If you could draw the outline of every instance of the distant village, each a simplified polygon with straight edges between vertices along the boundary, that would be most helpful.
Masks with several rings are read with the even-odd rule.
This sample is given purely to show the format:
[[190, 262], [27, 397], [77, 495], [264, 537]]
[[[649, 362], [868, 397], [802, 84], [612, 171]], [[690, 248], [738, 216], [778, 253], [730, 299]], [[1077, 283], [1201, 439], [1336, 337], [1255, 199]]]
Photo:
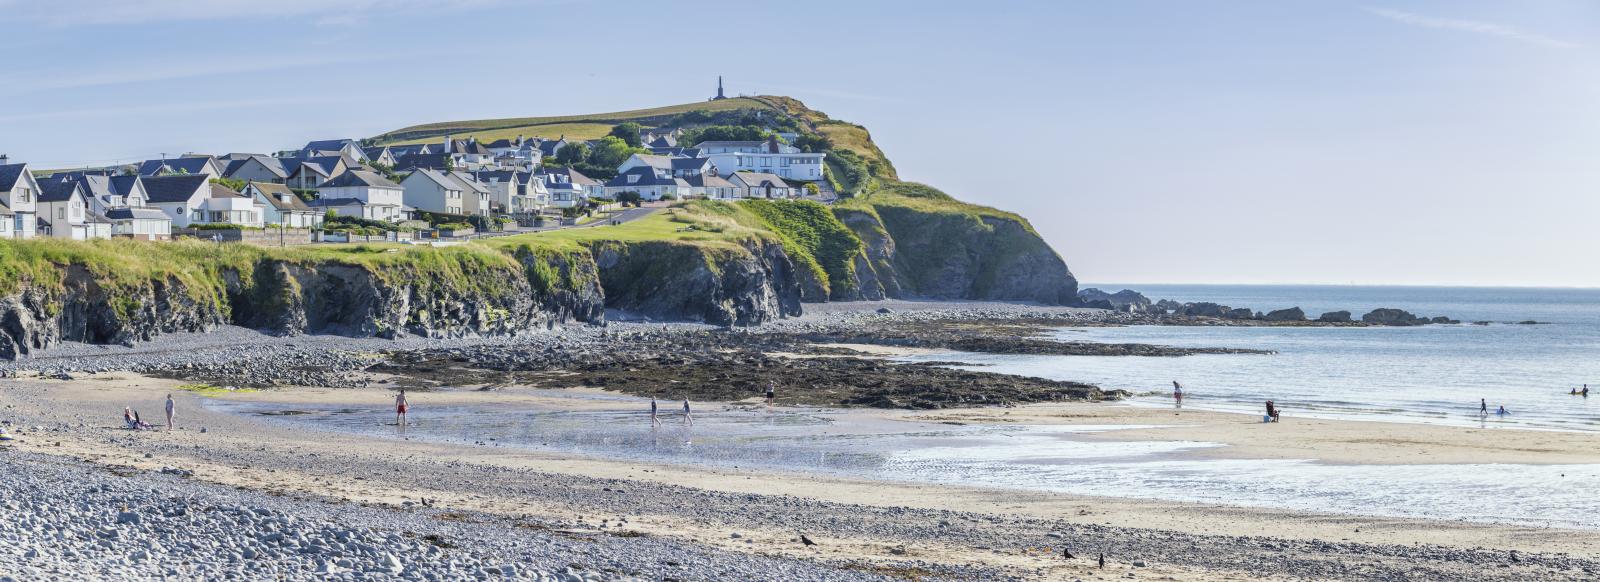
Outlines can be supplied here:
[[[721, 200], [806, 198], [829, 201], [833, 193], [824, 176], [824, 152], [806, 152], [792, 145], [798, 134], [767, 131], [763, 140], [699, 140], [691, 145], [679, 142], [686, 134], [683, 128], [657, 130], [623, 123], [625, 135], [585, 141], [521, 135], [488, 143], [445, 136], [435, 142], [406, 145], [371, 145], [352, 139], [314, 140], [299, 148], [275, 153], [188, 154], [121, 166], [45, 173], [0, 154], [0, 239], [54, 238], [80, 240], [122, 237], [154, 241], [189, 235], [221, 241], [273, 235], [293, 229], [302, 242], [349, 240], [351, 232], [402, 240], [419, 231], [435, 236], [572, 225], [600, 206], [668, 200], [699, 199]], [[608, 177], [590, 178], [569, 162], [604, 148], [616, 152], [618, 140], [626, 143], [627, 156]]]

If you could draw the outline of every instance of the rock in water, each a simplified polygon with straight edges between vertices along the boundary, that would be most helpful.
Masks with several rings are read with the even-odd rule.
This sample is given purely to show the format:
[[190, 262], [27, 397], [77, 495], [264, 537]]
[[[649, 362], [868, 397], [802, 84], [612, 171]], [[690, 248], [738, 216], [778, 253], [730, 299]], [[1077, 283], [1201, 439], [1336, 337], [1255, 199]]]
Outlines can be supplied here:
[[1352, 315], [1349, 311], [1340, 310], [1340, 311], [1325, 312], [1315, 321], [1326, 323], [1349, 323], [1353, 322]]
[[1428, 323], [1427, 319], [1418, 317], [1408, 311], [1391, 308], [1378, 308], [1362, 316], [1362, 321], [1367, 324], [1390, 326], [1409, 326], [1422, 325]]
[[1262, 318], [1263, 320], [1276, 322], [1289, 321], [1303, 321], [1307, 318], [1304, 312], [1300, 307], [1291, 307], [1293, 308], [1275, 310], [1267, 313]]
[[1097, 306], [1102, 302], [1109, 305], [1111, 310], [1130, 313], [1147, 313], [1152, 311], [1153, 305], [1149, 299], [1137, 291], [1126, 289], [1113, 293], [1108, 293], [1096, 288], [1089, 288], [1078, 291], [1078, 299], [1086, 305]]

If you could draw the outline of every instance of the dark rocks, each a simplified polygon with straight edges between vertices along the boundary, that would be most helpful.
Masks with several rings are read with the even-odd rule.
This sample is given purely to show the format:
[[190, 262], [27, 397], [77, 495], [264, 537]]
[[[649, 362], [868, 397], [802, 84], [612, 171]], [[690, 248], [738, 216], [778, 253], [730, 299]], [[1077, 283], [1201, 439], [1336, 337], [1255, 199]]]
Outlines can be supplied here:
[[1172, 311], [1174, 315], [1190, 317], [1201, 317], [1224, 318], [1232, 311], [1232, 308], [1215, 303], [1209, 302], [1197, 302], [1195, 303], [1185, 303]]
[[1303, 310], [1298, 307], [1290, 307], [1292, 308], [1274, 310], [1261, 317], [1262, 320], [1275, 322], [1294, 321], [1306, 321], [1306, 316]]
[[1326, 312], [1319, 316], [1316, 321], [1326, 323], [1353, 323], [1352, 312], [1341, 310], [1339, 311]]
[[1243, 320], [1249, 320], [1258, 318], [1255, 312], [1248, 308], [1235, 308], [1233, 309], [1228, 309], [1223, 315], [1224, 319]]
[[1152, 303], [1148, 298], [1136, 291], [1124, 289], [1115, 293], [1108, 293], [1096, 288], [1088, 288], [1078, 291], [1078, 298], [1086, 305], [1092, 306], [1109, 305], [1111, 310], [1130, 313], [1146, 313], [1151, 312], [1153, 307]]
[[1410, 326], [1423, 325], [1429, 322], [1426, 318], [1421, 318], [1405, 310], [1390, 308], [1378, 308], [1362, 316], [1362, 322], [1375, 325], [1392, 326]]
[[591, 245], [607, 306], [655, 318], [696, 321], [719, 325], [749, 326], [801, 314], [802, 285], [793, 262], [780, 244], [754, 241], [733, 248], [667, 241], [627, 242], [602, 241]]

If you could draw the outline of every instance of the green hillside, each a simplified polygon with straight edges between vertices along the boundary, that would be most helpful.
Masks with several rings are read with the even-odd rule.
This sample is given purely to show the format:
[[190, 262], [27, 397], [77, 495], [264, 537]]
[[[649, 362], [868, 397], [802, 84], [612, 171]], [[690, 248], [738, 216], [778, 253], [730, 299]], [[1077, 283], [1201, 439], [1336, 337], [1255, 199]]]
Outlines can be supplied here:
[[742, 110], [771, 110], [772, 106], [760, 98], [740, 98], [719, 100], [608, 113], [556, 116], [455, 121], [423, 124], [402, 128], [371, 137], [378, 144], [399, 144], [424, 142], [448, 135], [461, 139], [475, 137], [481, 141], [491, 141], [520, 135], [553, 138], [564, 135], [569, 139], [595, 139], [604, 135], [616, 124], [631, 121], [650, 127], [658, 126], [682, 114], [694, 111], [719, 112]]

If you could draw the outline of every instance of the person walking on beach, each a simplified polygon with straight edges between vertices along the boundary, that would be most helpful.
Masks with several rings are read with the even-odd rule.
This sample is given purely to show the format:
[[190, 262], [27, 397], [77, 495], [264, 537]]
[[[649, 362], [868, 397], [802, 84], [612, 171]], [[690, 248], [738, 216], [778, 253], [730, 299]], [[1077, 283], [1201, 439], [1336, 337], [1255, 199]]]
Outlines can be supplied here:
[[1489, 412], [1487, 408], [1486, 399], [1480, 399], [1480, 415], [1486, 417]]
[[656, 399], [653, 396], [650, 405], [650, 417], [652, 428], [658, 428], [662, 424], [658, 416], [658, 404]]
[[683, 402], [683, 408], [685, 423], [688, 426], [692, 426], [693, 422], [691, 413], [690, 402], [686, 397]]
[[396, 414], [397, 414], [396, 421], [397, 426], [403, 430], [406, 425], [406, 417], [409, 406], [404, 389], [400, 389], [395, 398]]
[[1177, 407], [1181, 408], [1183, 397], [1183, 390], [1181, 384], [1175, 380], [1172, 383], [1174, 388], [1173, 395]]
[[173, 422], [175, 410], [175, 402], [171, 394], [169, 393], [166, 398], [164, 406], [167, 429], [170, 433], [174, 426]]
[[775, 382], [769, 379], [769, 384], [765, 393], [765, 404], [768, 412], [770, 413], [775, 399]]

